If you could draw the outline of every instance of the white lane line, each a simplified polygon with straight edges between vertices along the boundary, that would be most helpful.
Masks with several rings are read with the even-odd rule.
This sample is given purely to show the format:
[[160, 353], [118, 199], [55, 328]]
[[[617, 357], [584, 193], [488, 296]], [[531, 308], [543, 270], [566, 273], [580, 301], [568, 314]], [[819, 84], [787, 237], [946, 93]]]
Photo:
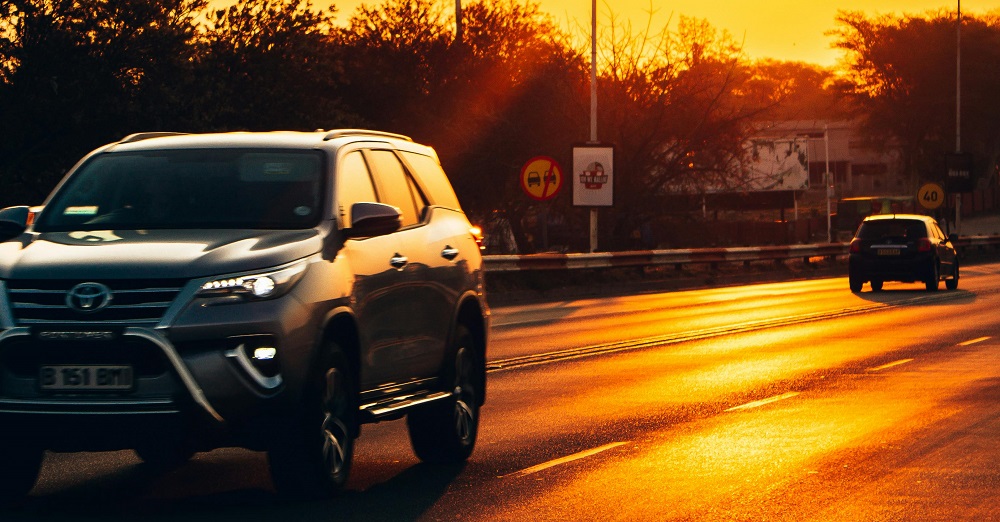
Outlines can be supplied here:
[[910, 358], [908, 359], [904, 359], [892, 362], [876, 367], [867, 369], [868, 371], [873, 372], [882, 370], [904, 364], [909, 363], [915, 359]]
[[522, 477], [528, 475], [559, 465], [588, 457], [599, 453], [628, 443], [626, 441], [607, 444], [596, 448], [576, 453], [568, 456], [556, 459], [524, 469], [520, 471], [501, 476], [500, 478], [517, 477]]
[[732, 411], [755, 408], [799, 395], [799, 392], [789, 392], [784, 394], [760, 400], [729, 408], [724, 411]]
[[992, 337], [987, 336], [983, 336], [985, 337], [982, 337], [966, 341], [958, 344], [958, 346], [967, 346], [988, 340]]

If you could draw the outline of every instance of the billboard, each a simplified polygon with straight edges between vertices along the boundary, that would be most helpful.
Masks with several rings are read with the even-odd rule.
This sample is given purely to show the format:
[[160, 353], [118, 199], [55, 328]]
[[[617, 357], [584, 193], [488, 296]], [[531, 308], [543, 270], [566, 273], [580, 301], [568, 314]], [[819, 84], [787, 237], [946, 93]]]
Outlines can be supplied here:
[[777, 191], [794, 191], [807, 190], [809, 186], [808, 140], [804, 138], [795, 138], [791, 139], [753, 140], [748, 144], [744, 160], [740, 162], [742, 176], [737, 180], [739, 185], [729, 190], [744, 192]]
[[596, 144], [574, 146], [573, 151], [573, 169], [572, 173], [573, 193], [573, 206], [613, 206], [614, 164], [614, 150], [612, 146]]

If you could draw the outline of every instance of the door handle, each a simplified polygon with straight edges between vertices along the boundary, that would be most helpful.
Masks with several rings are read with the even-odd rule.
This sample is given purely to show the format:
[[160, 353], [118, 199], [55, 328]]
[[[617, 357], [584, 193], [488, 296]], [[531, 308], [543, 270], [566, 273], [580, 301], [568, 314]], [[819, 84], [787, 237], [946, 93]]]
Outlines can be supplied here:
[[398, 253], [396, 253], [390, 260], [390, 265], [399, 270], [401, 270], [408, 262], [408, 258]]
[[450, 261], [456, 258], [459, 253], [458, 249], [454, 248], [448, 245], [442, 250], [441, 255], [442, 257]]

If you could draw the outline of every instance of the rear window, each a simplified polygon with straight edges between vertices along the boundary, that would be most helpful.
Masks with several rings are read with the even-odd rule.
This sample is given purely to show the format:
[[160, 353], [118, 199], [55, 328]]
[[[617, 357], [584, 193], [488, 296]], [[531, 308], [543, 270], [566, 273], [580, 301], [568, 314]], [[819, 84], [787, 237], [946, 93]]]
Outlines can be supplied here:
[[460, 205], [453, 189], [441, 165], [433, 158], [428, 156], [405, 151], [401, 151], [402, 156], [428, 191], [432, 204], [453, 209], [460, 210]]
[[899, 219], [893, 219], [889, 220], [873, 220], [864, 222], [859, 229], [857, 237], [861, 239], [871, 240], [890, 239], [900, 239], [909, 240], [927, 237], [926, 227], [922, 221]]

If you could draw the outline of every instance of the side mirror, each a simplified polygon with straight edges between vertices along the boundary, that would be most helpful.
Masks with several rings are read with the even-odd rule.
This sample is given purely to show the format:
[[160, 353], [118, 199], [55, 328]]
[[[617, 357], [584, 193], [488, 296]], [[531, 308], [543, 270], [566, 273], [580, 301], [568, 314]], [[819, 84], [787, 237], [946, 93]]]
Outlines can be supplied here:
[[13, 207], [8, 207], [0, 210], [0, 241], [5, 241], [21, 234], [25, 231], [28, 225], [30, 210], [29, 206], [17, 206]]
[[389, 234], [401, 228], [401, 213], [399, 209], [393, 206], [380, 203], [361, 202], [353, 204], [351, 208], [351, 228], [347, 230], [348, 237], [371, 237]]

